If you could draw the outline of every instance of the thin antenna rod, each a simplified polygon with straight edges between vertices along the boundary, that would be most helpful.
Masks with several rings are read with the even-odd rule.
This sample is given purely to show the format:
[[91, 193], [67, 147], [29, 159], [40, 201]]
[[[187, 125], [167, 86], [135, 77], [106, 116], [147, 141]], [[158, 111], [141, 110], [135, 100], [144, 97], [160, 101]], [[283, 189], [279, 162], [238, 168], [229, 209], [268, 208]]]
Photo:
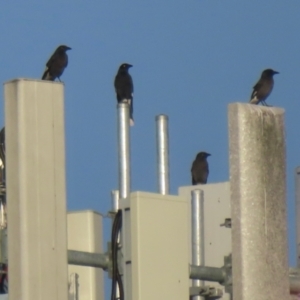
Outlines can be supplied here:
[[118, 150], [119, 172], [119, 198], [124, 199], [128, 197], [130, 192], [130, 143], [129, 120], [129, 105], [126, 103], [118, 103], [117, 107], [118, 113]]
[[168, 115], [157, 115], [156, 118], [156, 128], [157, 150], [157, 161], [158, 183], [158, 193], [165, 195], [169, 194], [169, 145], [168, 122]]
[[[191, 238], [192, 248], [191, 246], [192, 252], [192, 265], [204, 266], [204, 254], [203, 225], [204, 211], [203, 213], [204, 206], [203, 191], [199, 189], [191, 190], [191, 227], [192, 231]], [[195, 287], [203, 286], [204, 282], [200, 280], [194, 279], [192, 282], [192, 286], [197, 286]], [[201, 296], [194, 296], [192, 300], [201, 300]]]

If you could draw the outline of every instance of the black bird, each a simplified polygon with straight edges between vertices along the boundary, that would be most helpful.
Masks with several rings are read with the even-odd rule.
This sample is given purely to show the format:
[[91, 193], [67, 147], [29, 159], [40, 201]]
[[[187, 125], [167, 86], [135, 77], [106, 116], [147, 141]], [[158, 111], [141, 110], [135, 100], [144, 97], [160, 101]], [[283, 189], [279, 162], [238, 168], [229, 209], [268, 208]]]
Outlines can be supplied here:
[[209, 168], [207, 160], [208, 155], [209, 156], [211, 156], [211, 154], [204, 152], [199, 152], [196, 157], [192, 165], [191, 171], [192, 179], [192, 183], [193, 185], [202, 184], [206, 184], [209, 173]]
[[124, 62], [119, 68], [116, 76], [114, 82], [115, 92], [116, 90], [116, 95], [118, 103], [128, 103], [130, 106], [130, 126], [134, 125], [133, 114], [133, 83], [131, 75], [128, 72], [129, 68], [133, 66]]
[[268, 106], [266, 102], [265, 101], [270, 94], [273, 88], [274, 84], [274, 82], [273, 75], [278, 74], [280, 73], [271, 69], [267, 69], [262, 72], [261, 77], [254, 87], [253, 86], [253, 91], [251, 95], [251, 98], [249, 102], [252, 104], [258, 104], [261, 102], [263, 105]]
[[57, 77], [61, 82], [60, 77], [64, 71], [68, 64], [68, 57], [66, 53], [66, 51], [71, 50], [71, 48], [67, 46], [63, 45], [60, 45], [55, 51], [48, 61], [46, 65], [46, 69], [42, 77], [42, 80], [45, 80], [54, 81]]

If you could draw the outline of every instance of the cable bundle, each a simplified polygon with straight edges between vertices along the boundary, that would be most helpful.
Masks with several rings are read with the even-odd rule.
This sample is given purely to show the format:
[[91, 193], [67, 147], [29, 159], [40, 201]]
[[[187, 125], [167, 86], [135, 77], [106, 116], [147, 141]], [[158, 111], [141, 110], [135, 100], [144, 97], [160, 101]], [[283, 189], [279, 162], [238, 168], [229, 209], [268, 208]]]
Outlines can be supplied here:
[[119, 272], [118, 263], [118, 237], [120, 233], [122, 225], [122, 210], [118, 210], [118, 211], [115, 217], [112, 228], [111, 242], [112, 258], [112, 285], [111, 296], [111, 300], [118, 300], [116, 296], [117, 287], [118, 285], [119, 289], [120, 296], [119, 300], [124, 300], [124, 295], [123, 284], [121, 276]]

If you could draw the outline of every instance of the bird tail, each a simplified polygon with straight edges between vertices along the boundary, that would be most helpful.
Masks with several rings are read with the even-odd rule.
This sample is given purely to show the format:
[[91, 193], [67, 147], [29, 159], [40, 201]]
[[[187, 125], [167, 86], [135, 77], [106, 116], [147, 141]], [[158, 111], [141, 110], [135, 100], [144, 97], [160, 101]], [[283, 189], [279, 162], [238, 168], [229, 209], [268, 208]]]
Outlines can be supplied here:
[[132, 99], [130, 101], [130, 125], [133, 126], [134, 125], [133, 112], [133, 96]]
[[44, 73], [43, 72], [42, 80], [48, 80], [53, 81], [53, 79], [49, 72], [49, 70], [47, 67]]
[[256, 95], [255, 97], [254, 95], [254, 97], [250, 99], [249, 103], [252, 104], [259, 104], [260, 101], [259, 100]]

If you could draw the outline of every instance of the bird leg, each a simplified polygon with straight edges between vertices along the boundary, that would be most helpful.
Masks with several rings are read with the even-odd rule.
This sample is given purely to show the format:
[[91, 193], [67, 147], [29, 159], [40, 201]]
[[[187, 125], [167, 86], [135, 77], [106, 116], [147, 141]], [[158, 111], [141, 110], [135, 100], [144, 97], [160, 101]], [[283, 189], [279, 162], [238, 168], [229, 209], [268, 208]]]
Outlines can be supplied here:
[[267, 104], [264, 99], [262, 102], [264, 105], [264, 106], [271, 107], [273, 106]]

